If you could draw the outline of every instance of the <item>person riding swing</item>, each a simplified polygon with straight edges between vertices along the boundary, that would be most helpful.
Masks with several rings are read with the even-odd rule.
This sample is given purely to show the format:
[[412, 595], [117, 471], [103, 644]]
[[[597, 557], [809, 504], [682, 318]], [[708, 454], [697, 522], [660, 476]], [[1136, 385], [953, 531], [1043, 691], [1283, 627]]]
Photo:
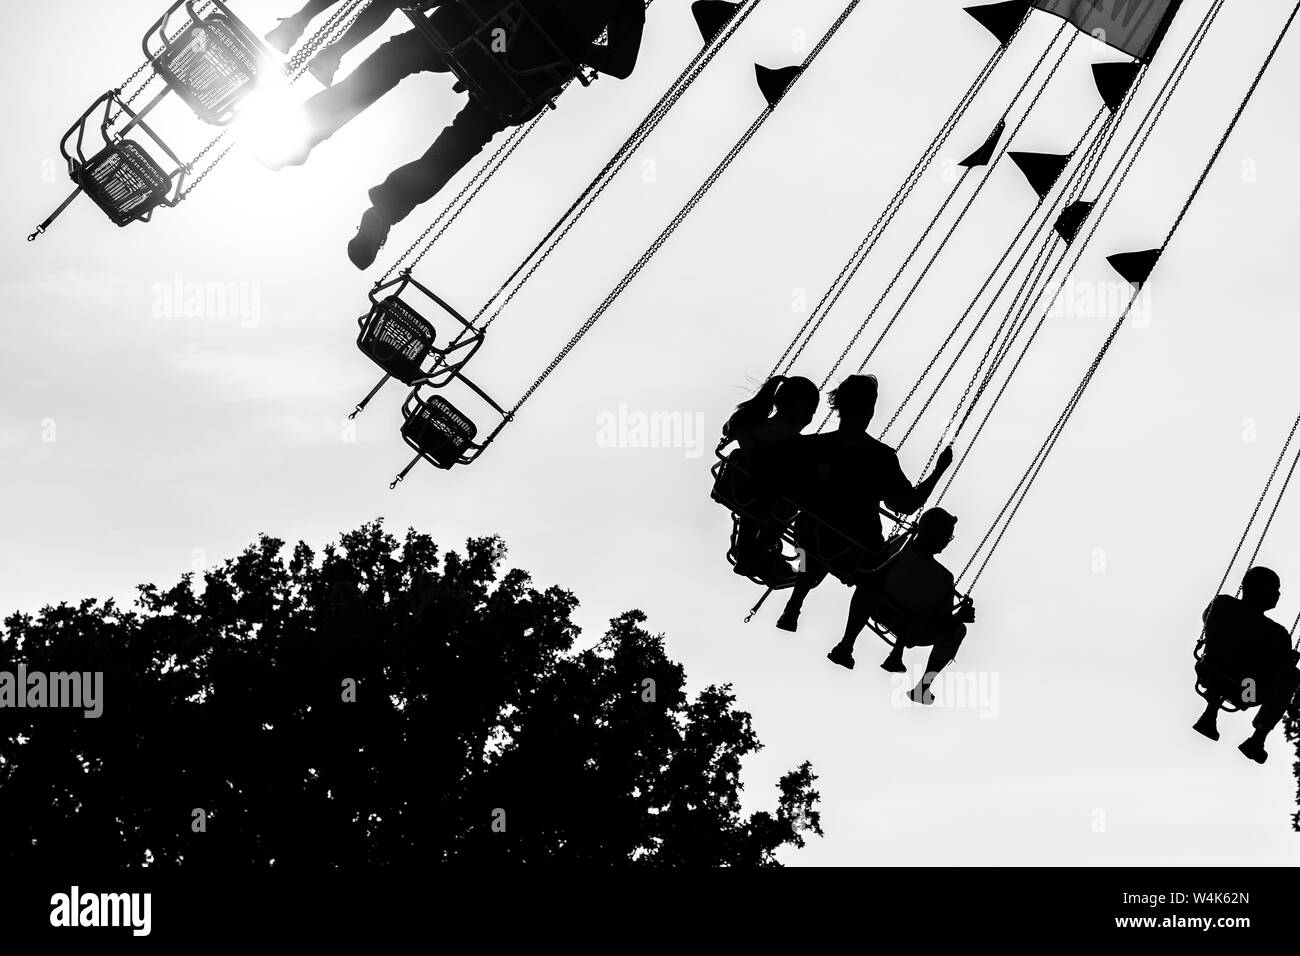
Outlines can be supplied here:
[[[811, 423], [821, 400], [817, 388], [809, 379], [795, 376], [776, 376], [768, 380], [754, 397], [740, 404], [724, 426], [721, 448], [733, 443], [738, 446], [729, 458], [713, 497], [734, 509], [733, 555], [735, 573], [779, 586], [787, 585], [795, 574], [781, 554], [782, 517], [775, 514], [779, 503], [771, 488], [786, 465], [789, 442]], [[744, 499], [743, 506], [733, 499]]]
[[875, 574], [863, 578], [855, 588], [844, 636], [826, 656], [832, 662], [852, 670], [854, 643], [870, 618], [883, 623], [894, 633], [895, 645], [880, 667], [891, 673], [905, 673], [904, 650], [914, 647], [931, 647], [924, 676], [908, 695], [913, 701], [927, 705], [934, 702], [931, 686], [942, 670], [954, 660], [967, 632], [967, 625], [975, 621], [974, 603], [968, 597], [955, 601], [954, 575], [936, 559], [954, 538], [957, 518], [940, 508], [930, 508], [919, 519], [915, 536]]
[[776, 627], [794, 632], [806, 596], [831, 572], [851, 586], [859, 570], [881, 565], [885, 549], [880, 512], [882, 504], [903, 516], [921, 509], [954, 460], [951, 448], [942, 450], [933, 472], [914, 487], [904, 474], [894, 450], [867, 434], [877, 403], [879, 388], [875, 375], [852, 375], [830, 394], [830, 403], [840, 419], [836, 431], [791, 439], [788, 457], [798, 465], [786, 479], [789, 499], [805, 510], [798, 520], [798, 536], [805, 561]]
[[1241, 599], [1219, 594], [1204, 611], [1204, 654], [1195, 668], [1207, 707], [1192, 728], [1211, 740], [1218, 741], [1217, 715], [1226, 702], [1239, 709], [1260, 708], [1253, 722], [1254, 733], [1238, 747], [1242, 754], [1262, 765], [1267, 759], [1264, 742], [1292, 705], [1300, 688], [1300, 654], [1293, 650], [1288, 630], [1265, 615], [1279, 603], [1281, 585], [1279, 575], [1264, 566], [1250, 568], [1242, 580]]
[[[483, 20], [519, 7], [544, 31], [520, 29], [506, 40], [509, 68], [525, 71], [555, 56], [555, 44], [573, 66], [575, 78], [584, 66], [623, 80], [636, 69], [646, 18], [642, 0], [427, 0], [429, 27], [452, 42], [466, 39], [466, 11]], [[545, 109], [548, 101], [540, 101], [528, 116], [508, 118], [474, 94], [421, 158], [394, 171], [384, 182], [368, 191], [372, 206], [363, 213], [357, 234], [348, 245], [348, 256], [358, 269], [369, 269], [387, 239], [391, 227], [434, 196], [498, 134], [511, 125], [521, 125]], [[285, 153], [263, 154], [262, 161], [273, 169], [305, 163], [312, 150], [393, 89], [405, 78], [420, 72], [450, 73], [452, 64], [419, 29], [394, 36], [375, 51], [346, 78], [310, 99], [305, 106], [308, 141]], [[606, 44], [595, 42], [603, 34], [607, 34]]]

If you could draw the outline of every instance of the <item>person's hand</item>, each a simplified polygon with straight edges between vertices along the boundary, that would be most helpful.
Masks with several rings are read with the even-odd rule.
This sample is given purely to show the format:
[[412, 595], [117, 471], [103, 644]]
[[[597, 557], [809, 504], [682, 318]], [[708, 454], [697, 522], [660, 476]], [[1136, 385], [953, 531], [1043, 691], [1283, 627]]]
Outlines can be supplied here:
[[936, 467], [936, 473], [945, 473], [951, 466], [954, 459], [954, 454], [951, 444], [943, 449], [937, 460]]
[[976, 618], [973, 602], [968, 596], [962, 602], [955, 613], [955, 618], [959, 623], [968, 624], [974, 623]]

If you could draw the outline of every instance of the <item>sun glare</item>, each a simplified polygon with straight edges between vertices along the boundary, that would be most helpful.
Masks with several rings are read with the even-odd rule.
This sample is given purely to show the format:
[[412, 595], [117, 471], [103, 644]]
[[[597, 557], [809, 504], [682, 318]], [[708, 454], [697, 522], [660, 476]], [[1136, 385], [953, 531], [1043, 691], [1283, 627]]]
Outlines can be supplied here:
[[310, 130], [304, 106], [283, 78], [266, 81], [249, 99], [241, 112], [236, 131], [237, 138], [263, 164], [273, 169], [299, 164], [305, 160], [308, 150]]

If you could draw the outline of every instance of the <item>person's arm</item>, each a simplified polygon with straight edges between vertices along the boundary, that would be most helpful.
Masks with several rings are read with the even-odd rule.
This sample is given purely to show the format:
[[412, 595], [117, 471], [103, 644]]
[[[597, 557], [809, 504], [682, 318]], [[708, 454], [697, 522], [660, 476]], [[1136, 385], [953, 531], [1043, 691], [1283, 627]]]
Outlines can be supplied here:
[[941, 453], [931, 474], [914, 487], [906, 479], [898, 468], [896, 487], [883, 501], [889, 508], [901, 515], [908, 515], [920, 510], [924, 506], [940, 480], [951, 466], [953, 459], [952, 447], [947, 447]]
[[643, 9], [635, 13], [628, 13], [611, 21], [608, 27], [608, 41], [606, 45], [591, 44], [586, 62], [600, 73], [626, 80], [632, 73], [636, 66], [643, 37], [645, 22], [645, 14]]

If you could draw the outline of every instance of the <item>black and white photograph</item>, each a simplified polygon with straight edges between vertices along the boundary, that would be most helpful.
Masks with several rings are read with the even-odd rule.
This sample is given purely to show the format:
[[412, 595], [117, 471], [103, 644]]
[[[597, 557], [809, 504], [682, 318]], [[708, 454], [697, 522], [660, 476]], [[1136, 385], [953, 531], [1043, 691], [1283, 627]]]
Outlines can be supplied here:
[[1225, 945], [1288, 932], [1300, 846], [1300, 314], [1290, 282], [1300, 261], [1300, 2], [1289, 0], [8, 0], [0, 52], [6, 99], [0, 335], [0, 921], [15, 938], [99, 942], [331, 939], [349, 925], [380, 946], [463, 930], [480, 944], [529, 925], [534, 945], [574, 943], [579, 906], [679, 939], [713, 918], [764, 938], [778, 918], [840, 934], [885, 925], [927, 947], [980, 926], [1003, 946], [1097, 936], [1176, 945], [1198, 933]]

